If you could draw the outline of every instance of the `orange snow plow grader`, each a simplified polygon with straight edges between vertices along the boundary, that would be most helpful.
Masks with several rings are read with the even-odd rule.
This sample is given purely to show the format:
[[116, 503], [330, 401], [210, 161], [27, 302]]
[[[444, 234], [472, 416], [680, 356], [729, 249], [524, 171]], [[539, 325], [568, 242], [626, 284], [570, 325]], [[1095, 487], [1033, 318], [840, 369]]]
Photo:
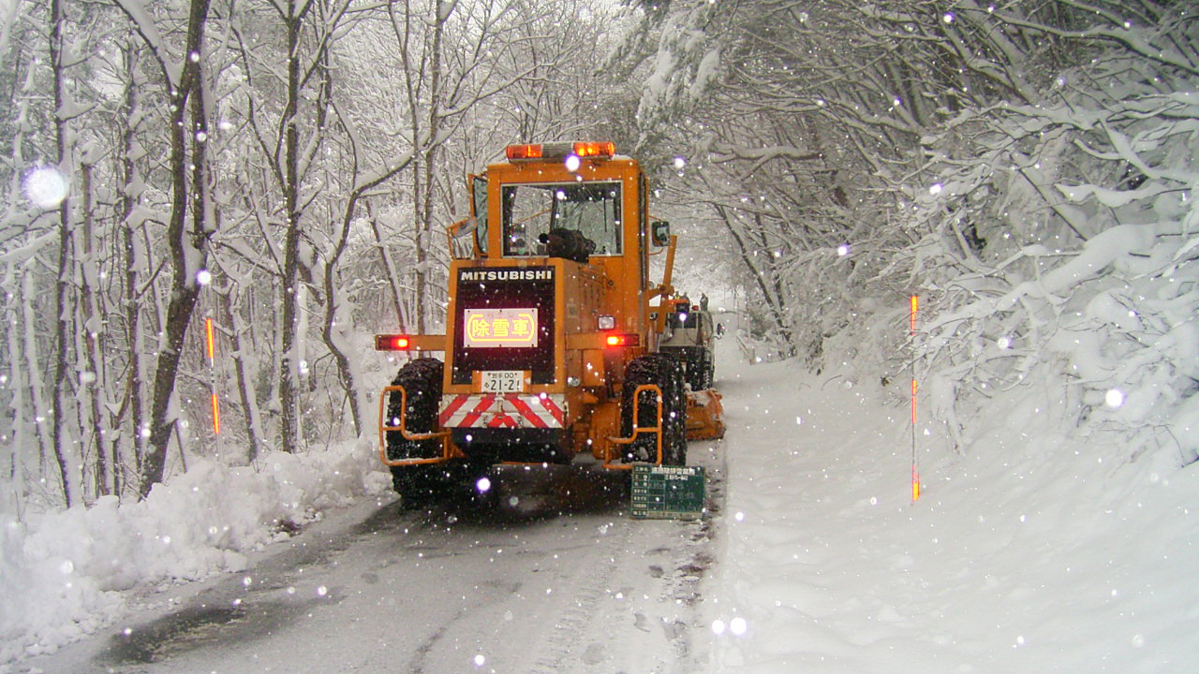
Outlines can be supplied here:
[[[380, 397], [380, 452], [404, 501], [435, 495], [446, 477], [463, 469], [479, 475], [499, 465], [562, 466], [588, 454], [606, 470], [626, 470], [638, 463], [686, 466], [687, 438], [717, 438], [723, 434], [721, 398], [713, 389], [689, 390], [681, 357], [659, 348], [673, 307], [672, 268], [677, 238], [669, 233], [669, 223], [649, 219], [649, 182], [636, 160], [616, 154], [610, 141], [509, 145], [505, 161], [489, 165], [482, 175], [469, 177], [471, 216], [447, 228], [452, 253], [445, 335], [376, 335], [376, 350], [408, 352], [411, 357]], [[651, 282], [651, 254], [666, 255], [662, 280]]]
[[715, 357], [714, 340], [723, 334], [723, 327], [715, 323], [709, 310], [707, 297], [703, 295], [699, 304], [692, 304], [685, 296], [669, 301], [665, 315], [665, 328], [659, 341], [659, 352], [672, 356], [679, 361], [683, 369], [684, 380], [689, 388], [687, 415], [687, 438], [693, 440], [710, 439], [723, 437], [724, 426], [718, 397], [714, 403], [709, 400], [716, 393], [712, 390], [715, 370]]

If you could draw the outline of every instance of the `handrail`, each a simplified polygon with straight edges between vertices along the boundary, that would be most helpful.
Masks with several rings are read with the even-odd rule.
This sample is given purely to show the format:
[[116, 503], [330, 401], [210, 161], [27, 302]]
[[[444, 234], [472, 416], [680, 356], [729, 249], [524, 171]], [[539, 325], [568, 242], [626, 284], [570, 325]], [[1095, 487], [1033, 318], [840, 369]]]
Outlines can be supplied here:
[[[380, 456], [384, 464], [388, 466], [401, 466], [440, 463], [449, 460], [449, 447], [445, 439], [450, 435], [450, 431], [445, 431], [425, 433], [409, 433], [406, 427], [406, 408], [407, 396], [405, 387], [401, 385], [392, 385], [384, 388], [380, 397], [379, 414], [379, 424]], [[441, 439], [442, 451], [442, 456], [429, 458], [389, 459], [387, 455], [386, 433], [398, 431], [405, 440], [414, 441]], [[395, 391], [399, 391], [401, 395], [401, 402], [399, 420], [399, 425], [393, 426], [387, 425], [385, 421], [386, 406], [388, 394]]]
[[[636, 440], [637, 436], [643, 432], [651, 432], [656, 434], [657, 459], [656, 464], [661, 466], [663, 460], [662, 437], [662, 414], [664, 397], [661, 388], [655, 384], [643, 384], [634, 388], [632, 417], [633, 423], [632, 435], [627, 438], [613, 437], [609, 436], [608, 440], [615, 445], [625, 445], [630, 444]], [[650, 427], [642, 427], [638, 425], [640, 398], [640, 394], [645, 390], [657, 391], [656, 426]], [[607, 469], [624, 470], [631, 470], [633, 464], [616, 464], [611, 462], [613, 456], [612, 447], [608, 447], [605, 453], [603, 467]]]

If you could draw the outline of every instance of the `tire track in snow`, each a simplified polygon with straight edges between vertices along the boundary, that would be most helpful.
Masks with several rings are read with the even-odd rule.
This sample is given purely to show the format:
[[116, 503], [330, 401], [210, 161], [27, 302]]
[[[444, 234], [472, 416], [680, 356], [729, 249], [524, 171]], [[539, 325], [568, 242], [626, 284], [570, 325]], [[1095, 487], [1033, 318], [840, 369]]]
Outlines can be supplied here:
[[590, 633], [587, 629], [592, 622], [600, 600], [606, 598], [617, 568], [616, 560], [627, 550], [632, 529], [628, 520], [616, 520], [602, 526], [610, 528], [615, 527], [617, 535], [606, 535], [600, 539], [603, 543], [600, 550], [587, 557], [588, 562], [577, 569], [576, 577], [583, 578], [572, 603], [554, 622], [554, 627], [548, 639], [544, 642], [528, 674], [562, 674], [565, 663], [572, 654], [582, 635]]
[[650, 671], [690, 674], [708, 669], [707, 645], [700, 639], [709, 634], [703, 585], [715, 560], [713, 545], [718, 514], [724, 507], [724, 442], [692, 446], [694, 465], [703, 465], [708, 473], [708, 516], [696, 521], [632, 520], [627, 510], [617, 513], [609, 526], [614, 529], [587, 559], [564, 584], [576, 593], [570, 604], [552, 618], [553, 630], [539, 645], [527, 674], [586, 674], [597, 671], [630, 672]]

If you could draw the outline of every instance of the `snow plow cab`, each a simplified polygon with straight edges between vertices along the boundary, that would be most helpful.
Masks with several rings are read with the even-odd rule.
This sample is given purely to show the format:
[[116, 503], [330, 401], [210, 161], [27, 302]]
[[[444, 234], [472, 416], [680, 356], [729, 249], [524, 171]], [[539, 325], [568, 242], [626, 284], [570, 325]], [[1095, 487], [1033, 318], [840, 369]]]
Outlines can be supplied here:
[[[665, 313], [670, 310], [671, 276], [676, 239], [665, 222], [650, 222], [648, 181], [636, 160], [616, 154], [612, 142], [575, 142], [508, 146], [507, 161], [490, 165], [482, 175], [469, 177], [471, 216], [447, 229], [452, 258], [445, 335], [376, 335], [376, 349], [413, 354], [380, 397], [380, 453], [403, 496], [434, 495], [438, 478], [461, 466], [480, 474], [496, 464], [566, 464], [587, 453], [606, 469], [629, 469], [635, 464], [686, 465], [688, 394], [681, 360], [659, 349]], [[650, 248], [667, 254], [662, 280], [650, 280]], [[720, 419], [719, 398], [713, 391], [707, 406], [710, 426]]]

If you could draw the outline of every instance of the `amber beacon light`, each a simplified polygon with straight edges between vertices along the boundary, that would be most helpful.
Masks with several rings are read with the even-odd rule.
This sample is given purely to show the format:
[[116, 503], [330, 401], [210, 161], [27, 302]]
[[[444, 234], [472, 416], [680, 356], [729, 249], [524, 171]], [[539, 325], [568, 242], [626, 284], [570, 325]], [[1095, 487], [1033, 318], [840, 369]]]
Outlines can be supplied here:
[[538, 144], [522, 144], [506, 146], [506, 156], [509, 161], [521, 161], [543, 159], [560, 159], [572, 155], [582, 158], [592, 158], [609, 159], [615, 155], [615, 144], [610, 141], [580, 141], [576, 142], [562, 142]]

